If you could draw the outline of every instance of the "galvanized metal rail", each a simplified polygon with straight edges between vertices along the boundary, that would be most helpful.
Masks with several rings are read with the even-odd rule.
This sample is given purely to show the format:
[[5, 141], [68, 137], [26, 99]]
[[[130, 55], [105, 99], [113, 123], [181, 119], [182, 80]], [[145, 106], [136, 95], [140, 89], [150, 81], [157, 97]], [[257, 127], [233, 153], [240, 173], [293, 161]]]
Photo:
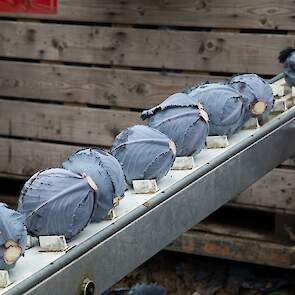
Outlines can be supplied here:
[[38, 247], [31, 248], [10, 274], [14, 282], [10, 287], [0, 291], [0, 295], [25, 294], [39, 295], [79, 294], [85, 290], [81, 290], [84, 281], [88, 282], [88, 293], [80, 294], [99, 294], [111, 286], [127, 274], [166, 246], [179, 236], [230, 200], [268, 172], [295, 153], [295, 106], [282, 114], [276, 117], [259, 129], [241, 131], [230, 140], [230, 146], [224, 149], [204, 150], [196, 159], [197, 166], [192, 170], [180, 171], [171, 171], [159, 185], [160, 192], [150, 195], [135, 195], [130, 189], [122, 203], [117, 209], [118, 218], [112, 221], [105, 221], [101, 223], [89, 225], [81, 235], [69, 245], [73, 246], [65, 253], [40, 253]]

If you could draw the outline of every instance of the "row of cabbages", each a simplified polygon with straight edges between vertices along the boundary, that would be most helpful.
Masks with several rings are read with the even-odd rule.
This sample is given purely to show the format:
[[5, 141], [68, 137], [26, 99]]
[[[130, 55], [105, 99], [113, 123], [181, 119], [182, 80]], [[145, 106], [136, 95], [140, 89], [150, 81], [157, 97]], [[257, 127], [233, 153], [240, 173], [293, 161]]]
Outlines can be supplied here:
[[204, 83], [191, 87], [180, 93], [173, 94], [159, 105], [142, 113], [142, 119], [147, 121], [148, 126], [138, 125], [123, 130], [115, 139], [110, 154], [101, 150], [89, 148], [81, 150], [72, 155], [62, 164], [62, 168], [54, 168], [38, 172], [26, 182], [20, 196], [17, 212], [10, 210], [1, 203], [0, 210], [0, 269], [8, 269], [15, 264], [19, 257], [24, 253], [26, 241], [26, 229], [31, 236], [54, 235], [63, 235], [70, 240], [83, 230], [90, 221], [97, 222], [103, 220], [111, 209], [119, 204], [120, 200], [124, 197], [125, 183], [131, 184], [133, 180], [146, 179], [160, 179], [166, 175], [172, 166], [176, 156], [188, 156], [199, 153], [203, 149], [207, 135], [231, 135], [242, 127], [249, 118], [265, 115], [271, 111], [274, 101], [270, 85], [255, 74], [248, 74], [234, 77], [225, 83]]

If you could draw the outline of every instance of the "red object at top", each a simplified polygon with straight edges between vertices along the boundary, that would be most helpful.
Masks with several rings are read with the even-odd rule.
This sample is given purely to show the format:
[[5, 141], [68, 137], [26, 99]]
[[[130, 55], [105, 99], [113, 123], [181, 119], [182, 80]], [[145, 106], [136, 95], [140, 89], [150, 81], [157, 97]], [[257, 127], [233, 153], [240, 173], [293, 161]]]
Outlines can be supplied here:
[[57, 0], [0, 0], [0, 13], [27, 13], [48, 14], [57, 14]]

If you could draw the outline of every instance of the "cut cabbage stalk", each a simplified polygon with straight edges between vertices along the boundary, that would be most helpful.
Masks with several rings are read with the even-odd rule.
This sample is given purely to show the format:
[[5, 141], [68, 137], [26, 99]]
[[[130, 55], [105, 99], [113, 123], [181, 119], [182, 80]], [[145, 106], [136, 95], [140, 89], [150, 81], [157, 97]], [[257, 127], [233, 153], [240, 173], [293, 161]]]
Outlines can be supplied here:
[[15, 245], [10, 245], [4, 253], [3, 260], [4, 258], [4, 262], [8, 265], [11, 265], [15, 263], [19, 258], [21, 255], [22, 249], [17, 244]]
[[207, 124], [209, 121], [209, 117], [206, 111], [202, 108], [202, 109], [199, 110], [200, 116]]
[[114, 207], [117, 207], [120, 203], [120, 202], [123, 198], [118, 196], [114, 198], [113, 203]]
[[93, 179], [89, 176], [86, 176], [86, 179], [90, 187], [95, 191], [99, 190], [98, 189], [97, 185], [96, 184]]
[[112, 207], [108, 213], [107, 218], [106, 216], [106, 220], [115, 220], [113, 219], [117, 218], [117, 216], [114, 209]]
[[266, 109], [266, 103], [262, 101], [260, 101], [256, 103], [252, 106], [251, 111], [254, 115], [259, 115], [263, 114]]
[[15, 241], [11, 240], [7, 240], [9, 241], [6, 241], [5, 246], [4, 244], [5, 248], [8, 248], [12, 246], [15, 247], [19, 246], [18, 245]]
[[7, 282], [5, 272], [13, 268], [20, 257], [24, 255], [27, 237], [27, 232], [24, 224], [25, 222], [25, 216], [15, 211], [8, 208], [6, 204], [0, 202], [0, 274], [0, 285]]
[[172, 141], [169, 142], [169, 147], [172, 152], [175, 157], [176, 155], [176, 146], [174, 142]]
[[255, 74], [241, 74], [233, 77], [228, 81], [226, 83], [241, 93], [243, 98], [243, 102], [246, 108], [244, 123], [249, 119], [256, 116], [263, 115], [266, 119], [266, 117], [271, 111], [273, 107], [274, 103], [274, 98], [272, 88], [268, 82], [262, 78]]

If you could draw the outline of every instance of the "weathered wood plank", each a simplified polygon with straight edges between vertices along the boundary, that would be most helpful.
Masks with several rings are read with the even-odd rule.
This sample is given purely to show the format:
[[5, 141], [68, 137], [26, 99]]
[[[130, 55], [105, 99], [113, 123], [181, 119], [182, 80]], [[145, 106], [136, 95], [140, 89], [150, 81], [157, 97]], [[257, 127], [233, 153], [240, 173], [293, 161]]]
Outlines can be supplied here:
[[275, 74], [281, 70], [281, 66], [276, 59], [280, 50], [295, 44], [295, 35], [247, 34], [226, 33], [218, 32], [165, 31], [144, 29], [65, 25], [19, 22], [0, 21], [0, 56], [6, 57], [25, 58], [88, 63], [159, 68], [222, 72], [254, 72], [268, 74]]
[[204, 81], [222, 81], [225, 77], [204, 75], [182, 74], [127, 70], [84, 67], [66, 66], [4, 61], [0, 61], [0, 95], [4, 96], [58, 101], [86, 103], [96, 105], [116, 106], [132, 108], [149, 108], [158, 104], [171, 94], [181, 90], [190, 85]]
[[8, 100], [0, 100], [0, 135], [33, 138], [45, 140], [52, 140], [59, 141], [82, 144], [88, 144], [104, 146], [110, 146], [115, 136], [123, 129], [137, 123], [143, 123], [139, 118], [139, 113], [126, 111], [101, 109], [93, 108], [58, 105], [37, 103], [12, 101]]
[[[59, 3], [58, 15], [35, 15], [19, 14], [14, 16], [19, 17], [64, 20], [77, 21], [137, 24], [164, 25], [231, 28], [242, 28], [275, 29], [294, 30], [295, 21], [293, 17], [295, 13], [294, 3], [293, 0], [276, 1], [272, 0], [249, 1], [235, 0], [221, 0], [204, 1], [186, 0], [182, 1], [176, 0], [161, 1], [155, 0], [127, 0], [123, 1], [109, 0], [98, 1], [96, 0], [60, 0]], [[3, 16], [11, 16], [11, 14], [0, 14]]]
[[166, 248], [169, 250], [186, 253], [200, 255], [210, 256], [234, 260], [278, 267], [290, 268], [294, 267], [295, 262], [294, 259], [294, 247], [265, 241], [234, 237], [218, 234], [214, 234], [195, 231], [189, 231], [182, 235]]
[[254, 207], [254, 208], [265, 207], [273, 209], [284, 209], [290, 211], [295, 209], [295, 170], [287, 169], [274, 169], [245, 191], [236, 198], [232, 203], [239, 204], [248, 205]]
[[52, 167], [60, 167], [62, 162], [72, 153], [79, 149], [79, 147], [75, 146], [29, 141], [25, 140], [9, 139], [0, 137], [0, 173], [3, 174], [14, 176], [23, 176], [28, 177], [30, 176], [39, 170]]
[[277, 239], [274, 235], [274, 232], [272, 233], [266, 231], [261, 229], [262, 228], [256, 229], [244, 228], [236, 224], [226, 224], [214, 221], [202, 221], [202, 222], [194, 226], [193, 229], [201, 232], [205, 232], [214, 234], [219, 235], [224, 235], [232, 237], [252, 239], [264, 241], [273, 242]]

